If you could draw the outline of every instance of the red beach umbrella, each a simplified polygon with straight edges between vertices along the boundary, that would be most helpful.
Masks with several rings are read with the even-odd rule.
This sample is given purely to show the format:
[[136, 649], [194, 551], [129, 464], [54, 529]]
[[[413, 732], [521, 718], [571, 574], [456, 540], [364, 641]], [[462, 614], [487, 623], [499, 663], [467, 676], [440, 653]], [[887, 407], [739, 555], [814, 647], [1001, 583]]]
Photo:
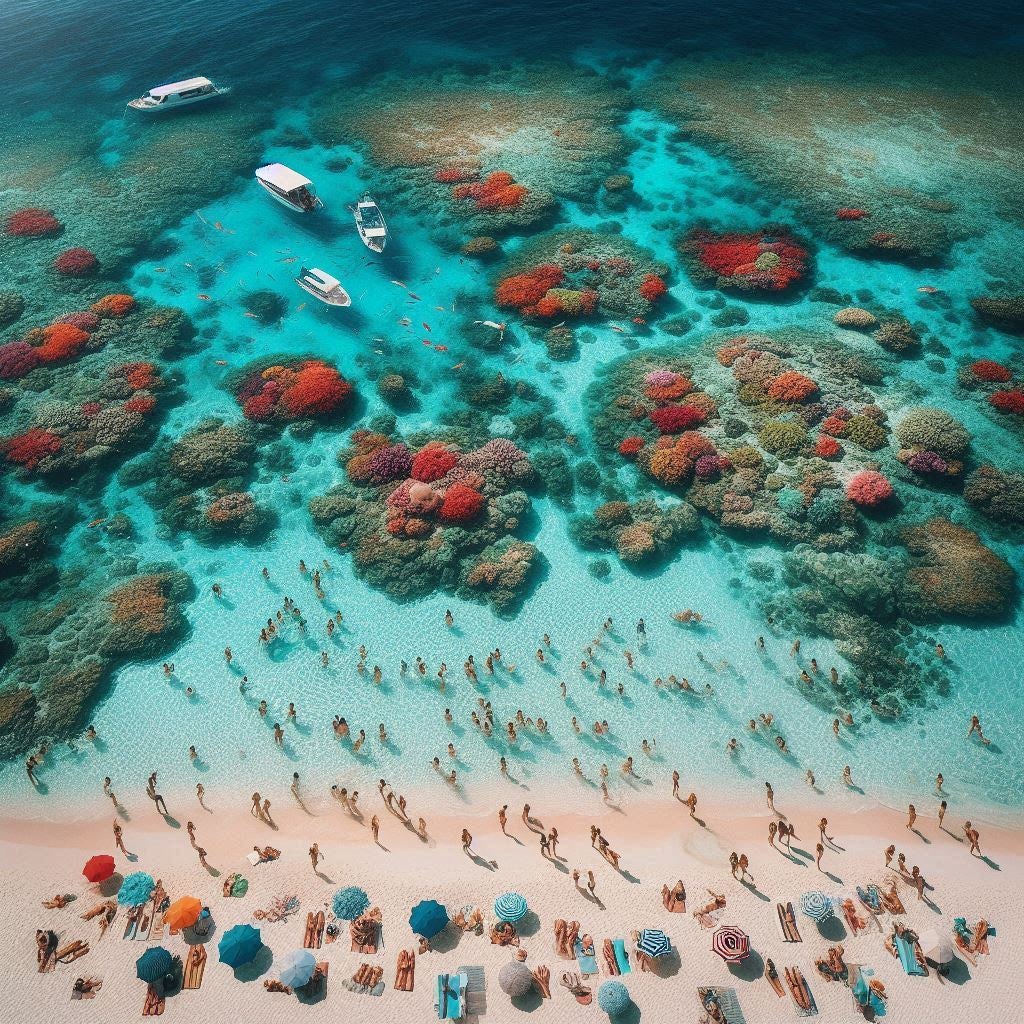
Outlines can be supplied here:
[[749, 937], [738, 926], [724, 925], [715, 931], [712, 941], [712, 950], [728, 963], [737, 963], [743, 961], [749, 954], [750, 950]]
[[115, 863], [113, 857], [109, 855], [94, 855], [85, 865], [82, 872], [89, 882], [97, 883], [107, 880], [115, 873]]

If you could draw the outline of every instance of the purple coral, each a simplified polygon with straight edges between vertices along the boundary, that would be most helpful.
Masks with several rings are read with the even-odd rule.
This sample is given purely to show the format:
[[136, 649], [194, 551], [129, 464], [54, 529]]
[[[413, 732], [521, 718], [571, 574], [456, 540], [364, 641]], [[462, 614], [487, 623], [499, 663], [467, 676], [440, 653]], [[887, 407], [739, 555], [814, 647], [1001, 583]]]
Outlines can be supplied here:
[[381, 448], [375, 452], [370, 461], [369, 473], [374, 483], [383, 483], [404, 478], [408, 476], [411, 470], [412, 457], [408, 448], [403, 444], [393, 444]]
[[946, 461], [934, 451], [926, 450], [914, 454], [908, 459], [907, 464], [912, 471], [919, 474], [944, 474], [947, 470], [948, 466]]
[[705, 455], [698, 458], [695, 464], [694, 469], [696, 476], [703, 479], [710, 479], [716, 476], [722, 468], [722, 460], [716, 455]]
[[39, 365], [40, 360], [37, 349], [26, 342], [19, 340], [0, 346], [0, 379], [7, 380], [13, 380], [24, 376]]
[[61, 316], [54, 322], [58, 323], [69, 324], [87, 332], [95, 330], [100, 325], [100, 318], [97, 314], [90, 311], [75, 311]]
[[674, 384], [682, 375], [667, 369], [657, 369], [646, 374], [644, 378], [645, 385], [664, 386], [668, 386]]

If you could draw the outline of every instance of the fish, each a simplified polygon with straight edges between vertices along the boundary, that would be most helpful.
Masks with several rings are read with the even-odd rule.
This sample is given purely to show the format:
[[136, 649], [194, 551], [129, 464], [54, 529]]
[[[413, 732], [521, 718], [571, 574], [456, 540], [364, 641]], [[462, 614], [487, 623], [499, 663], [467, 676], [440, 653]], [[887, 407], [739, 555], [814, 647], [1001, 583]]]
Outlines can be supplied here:
[[161, 267], [157, 267], [153, 270], [158, 273], [163, 273], [167, 272], [167, 268]]
[[204, 301], [208, 301], [212, 298], [210, 296], [204, 293], [198, 293], [197, 298]]
[[88, 525], [89, 528], [94, 528], [106, 522], [106, 518], [100, 518], [92, 520]]
[[246, 318], [259, 319], [257, 315], [251, 312], [246, 311], [243, 314]]
[[926, 285], [918, 288], [918, 292], [929, 294], [937, 293], [939, 289], [933, 286]]
[[402, 288], [407, 288], [407, 286], [402, 282], [398, 280], [392, 280], [389, 282]]
[[465, 363], [464, 361], [456, 364], [451, 367], [452, 370], [458, 370], [464, 367]]
[[306, 308], [307, 304], [307, 302], [303, 301], [305, 302], [300, 303], [296, 308], [297, 311], [301, 311]]
[[622, 327], [615, 325], [609, 325], [611, 330], [621, 333], [625, 333], [625, 331]]
[[632, 323], [639, 325], [646, 325], [646, 320], [640, 317], [636, 317], [632, 319]]
[[433, 346], [433, 343], [428, 339], [422, 339], [422, 342], [421, 342], [424, 346], [431, 347]]
[[419, 296], [414, 293], [410, 292], [408, 293], [410, 297], [410, 298], [416, 301], [420, 301], [420, 296]]
[[215, 365], [224, 366], [229, 365], [228, 361], [220, 359], [216, 360], [215, 361]]
[[247, 250], [247, 255], [251, 256], [252, 257], [257, 257], [257, 253], [251, 250]]
[[397, 321], [399, 325], [406, 327], [411, 326], [411, 322], [410, 318], [406, 317], [402, 317]]
[[193, 264], [189, 262], [184, 262], [184, 266], [190, 269], [194, 269]]
[[213, 221], [213, 226], [218, 230], [223, 230], [223, 226], [221, 222], [219, 221], [215, 221], [214, 223]]
[[295, 262], [299, 258], [295, 256], [287, 257], [278, 260], [278, 261], [286, 264], [290, 264]]
[[442, 306], [435, 306], [434, 309], [441, 312], [446, 312], [446, 308]]
[[436, 344], [432, 346], [436, 351], [441, 352], [448, 352], [448, 346], [441, 344]]
[[423, 321], [422, 326], [425, 331], [429, 332], [431, 331], [430, 325]]

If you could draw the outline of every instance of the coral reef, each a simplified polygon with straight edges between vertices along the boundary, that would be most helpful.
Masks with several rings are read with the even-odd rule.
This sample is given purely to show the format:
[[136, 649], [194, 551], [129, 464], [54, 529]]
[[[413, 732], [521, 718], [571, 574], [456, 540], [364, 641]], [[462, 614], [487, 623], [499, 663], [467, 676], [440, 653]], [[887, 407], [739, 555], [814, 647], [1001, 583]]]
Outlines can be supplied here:
[[61, 223], [54, 215], [52, 211], [34, 207], [30, 207], [10, 212], [4, 222], [3, 233], [11, 237], [30, 238], [37, 238], [59, 234], [62, 229]]
[[278, 362], [263, 360], [244, 369], [230, 384], [246, 418], [261, 423], [290, 423], [301, 420], [323, 420], [336, 419], [345, 411], [353, 391], [351, 384], [330, 364], [318, 358], [292, 358]]
[[640, 564], [663, 561], [674, 556], [685, 542], [699, 531], [700, 523], [695, 509], [684, 501], [664, 508], [653, 500], [633, 502], [619, 501], [609, 502], [596, 508], [590, 516], [577, 516], [570, 521], [570, 528], [574, 541], [585, 550], [615, 551], [621, 561], [627, 564]]
[[967, 503], [995, 522], [1010, 525], [1024, 524], [1024, 473], [1016, 471], [1005, 471], [991, 465], [981, 465], [966, 477], [964, 485], [964, 498]]
[[971, 305], [977, 315], [982, 321], [1007, 331], [1018, 332], [1024, 330], [1024, 295], [1000, 295], [976, 297], [970, 300]]
[[722, 290], [776, 293], [784, 292], [807, 280], [808, 254], [805, 244], [799, 242], [786, 228], [772, 225], [750, 233], [732, 232], [718, 233], [705, 227], [696, 227], [677, 241], [677, 248], [692, 279], [697, 283], [712, 285]]
[[330, 543], [352, 552], [355, 570], [363, 579], [398, 599], [411, 598], [442, 589], [489, 602], [498, 612], [510, 612], [526, 596], [539, 556], [534, 546], [514, 538], [530, 501], [523, 489], [535, 479], [534, 470], [525, 453], [510, 441], [497, 439], [467, 451], [453, 439], [422, 437], [407, 442], [361, 429], [352, 435], [351, 446], [338, 454], [349, 481], [310, 501], [312, 520]]

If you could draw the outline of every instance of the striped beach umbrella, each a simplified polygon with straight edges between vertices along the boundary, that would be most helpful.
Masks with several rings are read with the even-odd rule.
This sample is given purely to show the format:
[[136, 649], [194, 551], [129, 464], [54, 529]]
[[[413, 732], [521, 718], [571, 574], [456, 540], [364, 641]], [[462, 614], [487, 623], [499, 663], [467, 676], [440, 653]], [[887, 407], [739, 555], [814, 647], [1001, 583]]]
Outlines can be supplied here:
[[748, 935], [738, 927], [731, 925], [723, 925], [715, 931], [712, 940], [712, 950], [728, 963], [738, 963], [746, 959], [750, 952], [750, 944]]
[[137, 978], [148, 983], [156, 982], [170, 973], [173, 966], [172, 954], [163, 947], [157, 946], [146, 950], [136, 962]]
[[240, 924], [231, 928], [223, 935], [218, 944], [219, 960], [233, 968], [237, 968], [251, 962], [263, 945], [260, 931], [251, 925], [245, 924]]
[[644, 928], [639, 934], [636, 947], [637, 951], [652, 957], [659, 957], [665, 955], [671, 951], [672, 947], [670, 940], [661, 929]]
[[123, 906], [140, 906], [148, 901], [155, 887], [155, 881], [149, 873], [139, 871], [128, 875], [123, 881], [117, 896], [117, 902]]
[[496, 899], [494, 905], [494, 914], [503, 921], [513, 923], [520, 921], [527, 914], [528, 908], [526, 900], [520, 894], [513, 892], [506, 892]]
[[279, 969], [279, 979], [281, 983], [292, 988], [300, 987], [308, 983], [311, 978], [316, 967], [316, 959], [312, 952], [306, 949], [298, 949], [290, 952], [282, 960]]
[[800, 900], [801, 911], [814, 922], [821, 922], [831, 917], [834, 912], [833, 902], [825, 893], [818, 891], [803, 893]]
[[97, 883], [107, 880], [114, 874], [115, 864], [113, 857], [109, 855], [95, 855], [88, 860], [83, 868], [83, 874], [89, 882]]

